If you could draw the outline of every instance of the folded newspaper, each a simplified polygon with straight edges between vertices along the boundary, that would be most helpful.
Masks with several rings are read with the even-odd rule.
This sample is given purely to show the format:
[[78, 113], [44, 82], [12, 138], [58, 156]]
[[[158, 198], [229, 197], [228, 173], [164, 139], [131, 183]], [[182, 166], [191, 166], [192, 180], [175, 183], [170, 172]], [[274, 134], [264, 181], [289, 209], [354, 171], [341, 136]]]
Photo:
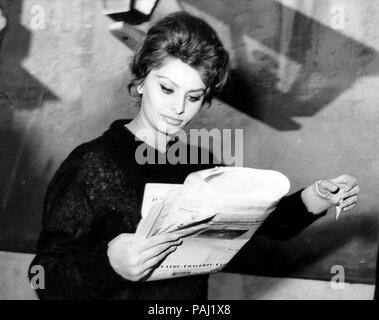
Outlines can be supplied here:
[[222, 269], [253, 235], [276, 206], [280, 199], [288, 193], [290, 186], [288, 178], [277, 171], [235, 167], [216, 167], [211, 169], [199, 171], [189, 174], [183, 184], [146, 184], [144, 194], [142, 209], [142, 218], [135, 235], [146, 238], [163, 233], [174, 232], [183, 236], [183, 242], [174, 252], [167, 256], [153, 272], [147, 281], [218, 272]]

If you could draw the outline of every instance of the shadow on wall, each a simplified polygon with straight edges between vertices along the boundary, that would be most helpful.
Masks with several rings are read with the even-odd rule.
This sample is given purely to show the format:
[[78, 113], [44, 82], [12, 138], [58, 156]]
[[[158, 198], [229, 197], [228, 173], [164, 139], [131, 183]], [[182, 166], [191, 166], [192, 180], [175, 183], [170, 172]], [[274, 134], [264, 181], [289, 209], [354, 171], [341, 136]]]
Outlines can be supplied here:
[[[197, 0], [188, 0], [188, 11], [206, 17], [211, 12], [209, 18], [225, 32], [219, 33], [232, 49], [234, 56], [234, 66], [231, 86], [219, 98], [232, 107], [280, 131], [301, 130], [300, 124], [296, 122], [295, 117], [312, 117], [352, 87], [362, 77], [379, 75], [379, 58], [376, 50], [323, 24], [300, 12], [285, 6], [274, 0], [257, 0], [248, 2], [241, 0], [236, 0], [231, 3], [219, 0], [208, 2]], [[345, 266], [346, 281], [372, 284], [375, 280], [377, 244], [376, 212], [361, 212], [356, 220], [347, 218], [342, 221], [316, 224], [292, 240], [282, 242], [257, 237], [247, 245], [243, 249], [228, 266], [227, 270], [240, 273], [287, 277], [295, 277], [328, 280], [332, 279], [331, 268], [335, 265]], [[321, 6], [323, 2], [315, 1], [314, 3]]]
[[[376, 50], [313, 19], [274, 0], [259, 0], [248, 2], [241, 0], [230, 2], [215, 0], [211, 1], [192, 0], [178, 2], [184, 10], [204, 18], [211, 17], [215, 24], [228, 26], [228, 32], [220, 34], [224, 41], [229, 32], [229, 47], [234, 53], [234, 68], [232, 72], [232, 80], [228, 89], [222, 94], [218, 98], [232, 107], [280, 131], [299, 130], [301, 126], [292, 118], [297, 117], [311, 117], [351, 87], [360, 78], [379, 74], [379, 58]], [[138, 42], [142, 36], [131, 31], [139, 23], [135, 16], [130, 14], [111, 16], [115, 21], [123, 21], [127, 23], [122, 31], [125, 36], [117, 35], [120, 40], [135, 49], [134, 44]], [[163, 4], [159, 2], [157, 9]], [[240, 8], [247, 8], [243, 12]], [[152, 20], [156, 20], [153, 13]], [[316, 5], [323, 4], [317, 1]], [[209, 17], [208, 12], [213, 12]]]
[[[298, 130], [301, 126], [292, 118], [297, 117], [311, 117], [347, 90], [360, 78], [379, 74], [379, 64], [378, 53], [375, 49], [349, 37], [301, 13], [272, 0], [266, 1], [255, 1], [254, 9], [239, 17], [237, 22], [232, 19], [229, 10], [221, 6], [213, 6], [213, 15], [218, 19], [231, 26], [232, 44], [236, 51], [237, 67], [233, 70], [231, 87], [220, 97], [223, 101], [242, 112], [265, 123], [278, 130]], [[272, 34], [255, 36], [260, 29], [272, 29], [272, 23], [276, 23], [275, 38]], [[206, 10], [205, 2], [191, 1], [202, 10]], [[238, 0], [233, 2], [233, 6], [237, 7], [246, 5], [246, 1]], [[260, 22], [259, 18], [272, 14], [272, 18]], [[254, 16], [258, 21], [253, 23]], [[248, 26], [253, 26], [250, 30]]]
[[[333, 278], [332, 267], [338, 265], [344, 267], [346, 282], [374, 284], [371, 279], [375, 279], [375, 266], [376, 246], [371, 245], [376, 242], [377, 225], [373, 217], [375, 213], [363, 213], [361, 219], [357, 220], [347, 218], [345, 222], [338, 221], [325, 225], [321, 228], [312, 228], [287, 241], [272, 240], [261, 236], [249, 241], [243, 248], [230, 262], [225, 268], [225, 272], [234, 272], [246, 274], [280, 277], [287, 277], [324, 280], [329, 281]], [[355, 246], [367, 249], [355, 253], [354, 262], [351, 258], [351, 251]]]
[[[42, 203], [42, 196], [45, 192], [46, 182], [44, 177], [51, 164], [48, 162], [47, 167], [37, 175], [33, 166], [34, 160], [30, 138], [33, 132], [33, 125], [37, 115], [33, 112], [42, 107], [44, 101], [58, 99], [53, 93], [22, 67], [23, 60], [28, 57], [32, 33], [21, 24], [21, 15], [23, 4], [23, 0], [14, 0], [10, 1], [0, 0], [0, 6], [5, 26], [0, 32], [0, 166], [0, 250], [21, 251], [33, 252], [34, 250], [37, 232], [40, 228], [41, 221], [36, 219], [40, 214]], [[16, 115], [23, 112], [28, 115], [27, 123], [20, 124]]]

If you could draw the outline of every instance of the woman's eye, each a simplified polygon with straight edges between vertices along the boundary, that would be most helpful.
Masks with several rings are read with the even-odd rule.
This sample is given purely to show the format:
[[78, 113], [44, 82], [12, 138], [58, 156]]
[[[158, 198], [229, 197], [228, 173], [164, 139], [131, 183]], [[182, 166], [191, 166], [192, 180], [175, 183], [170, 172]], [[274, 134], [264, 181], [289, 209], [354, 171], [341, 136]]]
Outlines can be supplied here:
[[162, 91], [166, 94], [172, 94], [173, 92], [173, 90], [166, 87], [162, 85], [161, 86]]
[[188, 98], [190, 102], [194, 102], [193, 103], [198, 101], [201, 99], [201, 95], [199, 98], [199, 96], [193, 97], [195, 96], [189, 96]]

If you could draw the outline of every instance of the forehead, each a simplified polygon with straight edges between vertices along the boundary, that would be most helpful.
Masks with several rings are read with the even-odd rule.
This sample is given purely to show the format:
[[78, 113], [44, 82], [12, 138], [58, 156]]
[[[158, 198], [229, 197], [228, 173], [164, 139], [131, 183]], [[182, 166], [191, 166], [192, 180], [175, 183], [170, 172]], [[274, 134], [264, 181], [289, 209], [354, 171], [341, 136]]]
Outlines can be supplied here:
[[158, 68], [152, 70], [149, 75], [153, 76], [166, 81], [171, 82], [187, 90], [206, 89], [206, 85], [202, 81], [200, 72], [196, 70], [196, 69], [176, 58], [172, 58], [170, 57]]

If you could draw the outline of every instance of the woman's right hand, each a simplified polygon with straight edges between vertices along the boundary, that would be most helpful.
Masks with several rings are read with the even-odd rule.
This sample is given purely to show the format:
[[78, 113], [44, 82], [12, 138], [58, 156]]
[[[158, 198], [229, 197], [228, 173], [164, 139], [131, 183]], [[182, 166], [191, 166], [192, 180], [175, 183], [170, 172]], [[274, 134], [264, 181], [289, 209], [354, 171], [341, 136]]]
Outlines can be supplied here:
[[169, 234], [157, 235], [146, 239], [137, 237], [133, 234], [127, 233], [123, 233], [112, 240], [108, 245], [108, 250], [107, 252], [110, 263], [113, 269], [125, 279], [133, 281], [139, 281], [144, 279], [153, 269], [160, 262], [168, 255], [174, 251], [183, 242], [179, 235]]

